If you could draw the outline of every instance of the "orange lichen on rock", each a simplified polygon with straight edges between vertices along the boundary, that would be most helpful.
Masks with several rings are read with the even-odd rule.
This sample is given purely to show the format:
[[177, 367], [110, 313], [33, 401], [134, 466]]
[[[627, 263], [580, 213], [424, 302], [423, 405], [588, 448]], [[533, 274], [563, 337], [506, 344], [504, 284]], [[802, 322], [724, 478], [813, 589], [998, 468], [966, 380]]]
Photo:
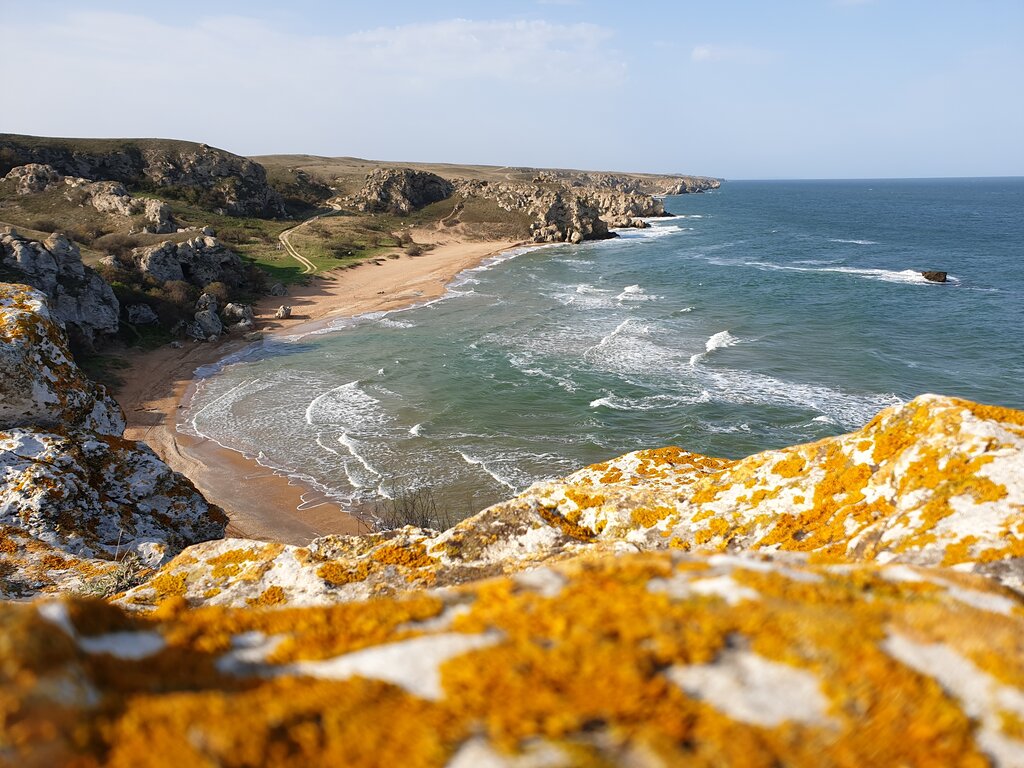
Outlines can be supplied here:
[[[322, 607], [182, 608], [151, 616], [128, 613], [92, 601], [0, 607], [0, 698], [6, 730], [5, 757], [27, 764], [226, 766], [335, 764], [444, 766], [466, 761], [510, 766], [539, 748], [569, 764], [623, 764], [641, 754], [650, 765], [1006, 765], [1006, 751], [1024, 747], [1020, 725], [1024, 716], [1024, 602], [982, 578], [903, 566], [809, 566], [796, 555], [767, 559], [651, 553], [582, 557], [547, 566], [545, 578], [504, 577], [441, 590]], [[948, 675], [946, 659], [962, 659], [965, 684], [1000, 691], [990, 700], [963, 700]], [[134, 638], [161, 638], [134, 654], [127, 643]], [[919, 647], [929, 653], [907, 660], [902, 649]]]

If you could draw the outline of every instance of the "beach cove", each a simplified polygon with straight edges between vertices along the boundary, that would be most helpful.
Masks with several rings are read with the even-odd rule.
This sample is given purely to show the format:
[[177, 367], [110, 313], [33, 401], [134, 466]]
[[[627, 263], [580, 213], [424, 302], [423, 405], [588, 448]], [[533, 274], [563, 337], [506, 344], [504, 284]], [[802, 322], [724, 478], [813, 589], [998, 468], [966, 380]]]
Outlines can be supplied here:
[[[252, 344], [233, 337], [214, 344], [189, 343], [178, 349], [168, 346], [134, 356], [114, 394], [127, 416], [126, 438], [145, 441], [172, 468], [188, 477], [210, 501], [222, 507], [229, 515], [232, 535], [304, 545], [316, 537], [334, 533], [351, 534], [368, 533], [370, 527], [320, 490], [294, 476], [261, 465], [256, 460], [211, 440], [184, 434], [177, 429], [182, 402], [195, 390], [195, 371], [239, 352]], [[271, 339], [297, 336], [317, 330], [340, 318], [397, 309], [440, 297], [451, 279], [464, 270], [518, 245], [515, 241], [479, 241], [458, 239], [447, 232], [441, 240], [433, 232], [416, 232], [417, 240], [435, 245], [426, 255], [384, 261], [315, 277], [306, 285], [291, 286], [287, 297], [265, 297], [255, 307], [257, 329]], [[291, 319], [274, 320], [274, 312], [281, 303], [293, 306]]]

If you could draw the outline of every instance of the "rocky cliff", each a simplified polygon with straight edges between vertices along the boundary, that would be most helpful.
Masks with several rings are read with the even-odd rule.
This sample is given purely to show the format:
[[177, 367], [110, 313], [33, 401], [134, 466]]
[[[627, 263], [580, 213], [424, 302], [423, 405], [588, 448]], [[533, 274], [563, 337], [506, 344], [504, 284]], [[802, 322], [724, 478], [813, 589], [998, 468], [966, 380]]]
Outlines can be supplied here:
[[[119, 407], [100, 386], [88, 381], [72, 360], [63, 327], [43, 294], [25, 285], [0, 284], [0, 456], [0, 593], [5, 597], [24, 597], [58, 587], [83, 586], [90, 576], [99, 576], [117, 567], [114, 561], [130, 554], [146, 565], [157, 566], [192, 543], [223, 535], [226, 520], [219, 510], [207, 504], [186, 478], [170, 470], [146, 445], [122, 439], [125, 422]], [[0, 757], [5, 745], [0, 737]]]
[[92, 269], [83, 264], [78, 246], [61, 234], [52, 234], [43, 242], [27, 239], [9, 229], [0, 233], [0, 278], [17, 280], [39, 289], [49, 296], [54, 315], [75, 333], [76, 339], [90, 345], [101, 335], [117, 333], [119, 323], [119, 303], [110, 286]]
[[136, 248], [126, 255], [104, 257], [103, 264], [120, 269], [133, 269], [159, 283], [171, 281], [184, 281], [201, 288], [215, 282], [222, 282], [232, 287], [242, 286], [246, 279], [245, 267], [238, 255], [213, 236], [204, 235], [181, 242], [166, 241], [152, 246]]
[[220, 208], [233, 215], [275, 217], [285, 215], [281, 196], [269, 186], [262, 166], [250, 160], [207, 145], [181, 141], [142, 139], [111, 140], [89, 139], [56, 139], [0, 134], [0, 174], [5, 174], [13, 168], [32, 163], [49, 165], [60, 174], [92, 180], [121, 182], [131, 188], [158, 189], [192, 195], [196, 201], [214, 208]]

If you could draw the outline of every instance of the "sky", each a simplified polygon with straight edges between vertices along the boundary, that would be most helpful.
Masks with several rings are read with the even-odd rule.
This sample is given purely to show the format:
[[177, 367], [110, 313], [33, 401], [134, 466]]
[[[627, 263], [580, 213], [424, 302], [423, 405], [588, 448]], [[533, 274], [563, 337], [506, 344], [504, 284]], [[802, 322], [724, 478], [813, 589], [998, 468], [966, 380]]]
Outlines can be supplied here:
[[1024, 176], [1024, 0], [683, 0], [637, 3], [590, 0], [525, 0], [521, 2], [446, 0], [314, 1], [0, 0], [0, 27], [4, 32], [0, 90], [5, 99], [0, 132], [83, 137], [164, 137], [200, 141], [244, 155], [291, 153], [393, 160], [701, 174], [733, 179]]

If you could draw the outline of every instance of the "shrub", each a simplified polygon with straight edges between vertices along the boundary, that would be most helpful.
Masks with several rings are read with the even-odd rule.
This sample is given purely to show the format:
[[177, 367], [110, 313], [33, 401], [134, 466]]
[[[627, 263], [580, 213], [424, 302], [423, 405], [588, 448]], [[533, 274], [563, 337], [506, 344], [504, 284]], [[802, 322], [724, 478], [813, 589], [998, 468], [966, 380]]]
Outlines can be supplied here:
[[413, 487], [393, 482], [389, 492], [392, 498], [384, 498], [374, 504], [373, 516], [375, 520], [375, 526], [379, 531], [390, 530], [408, 525], [445, 531], [455, 523], [447, 509], [439, 507], [432, 490], [426, 486]]
[[203, 289], [203, 292], [213, 295], [217, 299], [219, 306], [223, 307], [230, 299], [230, 288], [224, 283], [219, 281], [207, 284]]
[[116, 256], [127, 256], [132, 250], [140, 245], [141, 241], [138, 237], [123, 233], [113, 232], [96, 238], [92, 244], [94, 248], [105, 251]]
[[31, 228], [40, 231], [48, 232], [52, 233], [61, 229], [61, 225], [52, 219], [44, 218], [34, 220], [31, 224]]

